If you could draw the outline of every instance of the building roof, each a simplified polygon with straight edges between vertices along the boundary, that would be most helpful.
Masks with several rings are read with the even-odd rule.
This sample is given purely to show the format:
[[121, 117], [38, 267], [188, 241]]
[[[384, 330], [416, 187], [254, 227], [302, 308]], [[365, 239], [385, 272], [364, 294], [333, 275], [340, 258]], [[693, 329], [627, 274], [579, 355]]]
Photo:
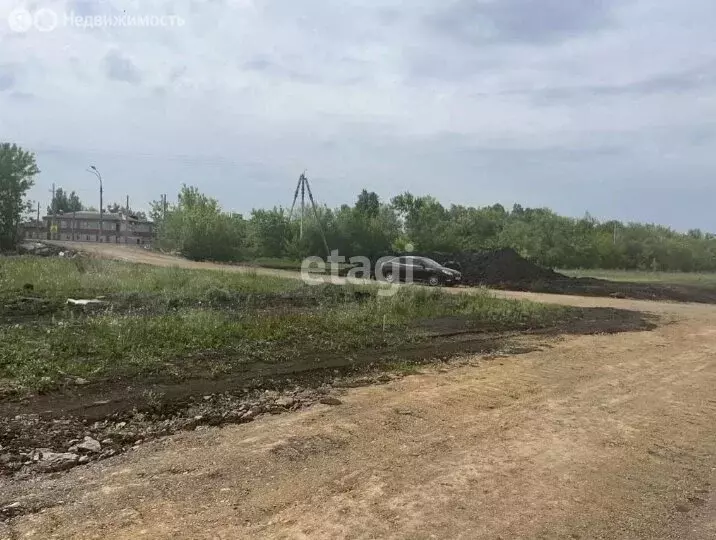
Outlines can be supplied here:
[[[96, 211], [79, 211], [77, 212], [58, 213], [56, 216], [48, 215], [43, 218], [44, 220], [70, 218], [88, 220], [100, 220], [100, 212]], [[126, 219], [130, 221], [141, 222], [149, 222], [146, 220], [140, 220], [133, 216], [127, 216], [121, 213], [102, 212], [102, 219], [105, 221], [123, 221]]]

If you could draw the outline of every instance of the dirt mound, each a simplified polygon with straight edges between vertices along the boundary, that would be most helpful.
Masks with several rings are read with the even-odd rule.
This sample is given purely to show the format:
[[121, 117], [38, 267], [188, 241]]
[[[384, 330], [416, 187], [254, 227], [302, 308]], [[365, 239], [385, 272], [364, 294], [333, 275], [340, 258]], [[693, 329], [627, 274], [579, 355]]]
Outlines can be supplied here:
[[464, 285], [482, 285], [499, 289], [558, 294], [637, 299], [642, 300], [689, 302], [716, 304], [716, 290], [698, 286], [654, 283], [616, 282], [592, 278], [572, 278], [536, 264], [522, 257], [512, 249], [508, 248], [493, 251], [448, 253], [421, 253], [421, 255], [429, 257], [444, 265], [458, 269], [462, 272]]
[[464, 252], [448, 254], [444, 253], [433, 253], [425, 255], [442, 264], [455, 267], [463, 273], [463, 282], [468, 285], [487, 285], [491, 286], [524, 285], [540, 281], [548, 281], [567, 278], [551, 269], [542, 267], [522, 257], [514, 250], [509, 248], [494, 251], [476, 252]]

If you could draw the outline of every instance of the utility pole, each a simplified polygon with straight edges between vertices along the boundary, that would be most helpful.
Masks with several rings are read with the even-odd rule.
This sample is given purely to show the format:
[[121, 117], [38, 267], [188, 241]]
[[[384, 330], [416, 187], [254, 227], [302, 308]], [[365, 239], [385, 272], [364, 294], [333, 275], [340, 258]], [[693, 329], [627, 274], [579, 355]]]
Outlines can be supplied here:
[[[305, 181], [301, 183], [301, 205], [300, 228], [300, 238], [304, 237], [303, 236], [303, 223], [305, 208]], [[305, 180], [305, 175], [304, 178]]]
[[167, 195], [163, 193], [162, 198], [162, 219], [164, 220], [166, 219], [167, 201]]
[[50, 230], [50, 239], [52, 239], [53, 230], [56, 222], [56, 215], [55, 192], [55, 184], [53, 181], [51, 192], [52, 193], [51, 206], [52, 216]]
[[128, 244], [129, 236], [129, 216], [130, 212], [129, 207], [129, 195], [126, 196], [125, 219], [125, 244]]
[[299, 178], [289, 216], [289, 221], [291, 220], [300, 189], [301, 195], [300, 235], [299, 238], [303, 238], [303, 225], [305, 202], [305, 194], [308, 193], [309, 198], [319, 229], [327, 255], [330, 256], [330, 251], [328, 247], [325, 235], [322, 227], [313, 195], [311, 190], [309, 181], [303, 172]]
[[37, 213], [36, 228], [37, 238], [39, 239], [41, 229], [40, 226], [40, 203], [38, 200], [37, 207]]
[[100, 206], [99, 211], [100, 215], [99, 222], [99, 234], [98, 241], [100, 241], [103, 233], [103, 186], [101, 174], [96, 167], [97, 166], [91, 165], [89, 171], [90, 172], [96, 175], [99, 180], [100, 188]]

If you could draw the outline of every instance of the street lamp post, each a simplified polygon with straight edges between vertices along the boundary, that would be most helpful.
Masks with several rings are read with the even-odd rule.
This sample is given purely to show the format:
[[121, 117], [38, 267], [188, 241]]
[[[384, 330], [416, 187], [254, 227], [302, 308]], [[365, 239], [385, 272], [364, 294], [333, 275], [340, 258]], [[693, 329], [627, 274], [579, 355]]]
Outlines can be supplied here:
[[100, 187], [100, 206], [99, 210], [100, 214], [99, 223], [99, 240], [100, 242], [103, 232], [103, 189], [102, 178], [100, 173], [97, 168], [93, 165], [91, 165], [89, 171], [96, 175], [99, 181]]

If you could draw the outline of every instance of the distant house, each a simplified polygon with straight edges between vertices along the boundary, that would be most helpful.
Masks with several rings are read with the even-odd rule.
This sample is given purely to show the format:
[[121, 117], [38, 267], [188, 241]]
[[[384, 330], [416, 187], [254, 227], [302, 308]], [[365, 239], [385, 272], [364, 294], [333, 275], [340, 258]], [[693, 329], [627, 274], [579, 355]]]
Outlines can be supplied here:
[[27, 239], [61, 240], [143, 245], [151, 243], [153, 236], [153, 223], [146, 220], [141, 220], [134, 216], [121, 213], [111, 213], [103, 212], [102, 217], [102, 231], [100, 231], [100, 213], [95, 211], [81, 211], [76, 212], [44, 216], [39, 224], [36, 220], [23, 224], [23, 236]]

